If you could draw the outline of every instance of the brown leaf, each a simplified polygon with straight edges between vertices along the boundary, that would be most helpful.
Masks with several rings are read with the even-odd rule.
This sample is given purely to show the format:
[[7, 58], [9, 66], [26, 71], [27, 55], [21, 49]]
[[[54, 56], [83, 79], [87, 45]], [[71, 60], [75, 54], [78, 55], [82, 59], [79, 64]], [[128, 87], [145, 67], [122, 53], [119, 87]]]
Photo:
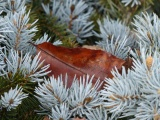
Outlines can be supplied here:
[[49, 117], [48, 116], [44, 116], [43, 120], [49, 120]]
[[42, 60], [45, 59], [45, 64], [50, 64], [50, 68], [49, 69], [53, 71], [49, 74], [52, 75], [54, 75], [56, 77], [61, 74], [64, 76], [65, 76], [67, 72], [68, 76], [68, 87], [72, 85], [73, 79], [76, 73], [77, 78], [78, 77], [88, 74], [92, 76], [93, 75], [95, 75], [93, 82], [94, 84], [100, 76], [100, 81], [103, 81], [105, 77], [113, 78], [112, 77], [111, 70], [117, 67], [118, 70], [121, 70], [122, 65], [126, 62], [125, 61], [114, 56], [104, 51], [100, 50], [94, 50], [83, 48], [67, 48], [59, 46], [54, 46], [54, 45], [50, 43], [44, 42], [44, 43], [37, 45], [36, 44], [37, 49], [37, 53], [41, 51], [40, 55], [41, 55]]
[[83, 45], [82, 48], [85, 48], [95, 50], [103, 50], [100, 46], [94, 45], [91, 46], [87, 45]]
[[125, 59], [125, 63], [123, 65], [125, 68], [127, 73], [127, 70], [132, 68], [133, 64], [133, 59], [129, 57]]

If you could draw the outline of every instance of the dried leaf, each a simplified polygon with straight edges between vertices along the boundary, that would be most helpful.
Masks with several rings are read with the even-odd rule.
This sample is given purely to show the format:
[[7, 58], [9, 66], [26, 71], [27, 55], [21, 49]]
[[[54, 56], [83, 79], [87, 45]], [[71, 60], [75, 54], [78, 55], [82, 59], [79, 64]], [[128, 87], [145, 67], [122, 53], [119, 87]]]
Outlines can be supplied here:
[[133, 65], [133, 59], [129, 57], [127, 59], [126, 57], [125, 63], [123, 65], [125, 68], [127, 73], [127, 70], [131, 68]]
[[86, 118], [80, 118], [76, 117], [78, 118], [74, 118], [71, 120], [86, 120]]
[[100, 50], [94, 50], [83, 48], [67, 48], [59, 46], [54, 46], [54, 45], [50, 43], [44, 42], [44, 43], [37, 45], [36, 44], [37, 49], [37, 53], [41, 51], [41, 60], [45, 59], [45, 64], [50, 64], [50, 68], [49, 69], [53, 71], [49, 74], [52, 75], [54, 75], [56, 77], [60, 75], [61, 73], [64, 77], [67, 73], [69, 80], [67, 81], [68, 83], [68, 88], [72, 83], [76, 73], [77, 78], [78, 77], [88, 74], [92, 76], [93, 75], [95, 75], [93, 82], [94, 83], [96, 82], [99, 77], [102, 82], [106, 76], [107, 77], [112, 78], [111, 70], [117, 67], [118, 70], [121, 70], [122, 65], [126, 62], [125, 61], [114, 56], [104, 51]]
[[91, 46], [87, 45], [83, 45], [82, 48], [85, 48], [95, 50], [104, 50], [99, 46], [95, 45]]
[[44, 116], [43, 120], [49, 120], [49, 117], [48, 116]]

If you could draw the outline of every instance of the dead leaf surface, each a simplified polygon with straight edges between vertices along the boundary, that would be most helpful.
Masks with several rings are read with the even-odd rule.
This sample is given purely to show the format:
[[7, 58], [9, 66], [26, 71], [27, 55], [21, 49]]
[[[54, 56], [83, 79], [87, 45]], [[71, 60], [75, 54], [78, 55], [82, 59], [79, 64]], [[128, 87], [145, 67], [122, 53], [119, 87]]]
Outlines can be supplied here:
[[52, 75], [54, 75], [56, 77], [60, 75], [61, 73], [64, 77], [65, 76], [67, 72], [68, 76], [68, 87], [72, 84], [74, 76], [80, 77], [80, 76], [88, 74], [92, 76], [93, 75], [95, 75], [93, 82], [94, 84], [99, 77], [102, 82], [106, 76], [107, 77], [112, 78], [111, 70], [117, 67], [118, 70], [121, 70], [122, 65], [126, 62], [125, 61], [114, 56], [104, 51], [100, 50], [94, 50], [83, 48], [67, 48], [59, 46], [56, 46], [50, 43], [46, 42], [43, 43], [38, 45], [36, 45], [37, 51], [37, 53], [41, 51], [41, 60], [45, 59], [45, 64], [50, 64], [50, 68], [49, 69], [53, 71], [49, 74]]

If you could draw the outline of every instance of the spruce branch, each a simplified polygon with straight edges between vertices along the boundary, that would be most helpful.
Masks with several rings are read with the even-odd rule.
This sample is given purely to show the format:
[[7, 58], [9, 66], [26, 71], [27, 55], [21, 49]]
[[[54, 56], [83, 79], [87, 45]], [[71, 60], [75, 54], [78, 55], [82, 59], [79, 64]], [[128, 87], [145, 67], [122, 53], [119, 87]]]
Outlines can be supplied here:
[[118, 3], [122, 3], [120, 1], [110, 0], [107, 1], [107, 2], [104, 0], [99, 0], [99, 2], [101, 6], [102, 14], [104, 18], [105, 16], [106, 15], [112, 18], [120, 17], [121, 15], [118, 14], [121, 13], [117, 10], [121, 8], [119, 6], [120, 4]]
[[36, 53], [36, 49], [35, 45], [45, 42], [49, 42], [51, 38], [47, 36], [49, 35], [45, 33], [44, 34], [41, 38], [37, 39], [34, 43], [34, 41], [30, 42], [29, 40], [28, 44], [29, 42], [27, 49], [26, 47], [26, 51], [30, 51], [32, 53], [30, 54], [35, 54]]
[[[4, 21], [4, 19], [0, 17], [0, 37], [0, 42], [4, 42], [5, 40], [4, 41], [4, 36], [2, 35], [1, 34], [3, 34], [3, 32], [12, 32], [6, 29], [8, 28], [4, 25], [8, 24]], [[2, 54], [1, 54], [3, 50], [3, 47], [0, 48], [0, 76], [3, 76], [5, 73], [5, 69], [4, 71], [5, 66], [5, 62], [1, 59], [2, 58]], [[1, 15], [1, 11], [0, 13]]]
[[134, 37], [134, 33], [131, 31], [129, 27], [128, 27], [123, 23], [117, 20], [117, 21], [112, 20], [107, 17], [103, 19], [103, 21], [102, 23], [99, 19], [98, 22], [98, 24], [100, 29], [100, 33], [99, 34], [95, 32], [94, 32], [96, 36], [100, 38], [102, 40], [96, 43], [101, 46], [103, 48], [108, 52], [120, 58], [124, 59], [126, 58], [128, 53], [130, 49], [128, 48], [133, 48], [131, 47], [135, 46], [136, 38]]
[[112, 36], [111, 39], [112, 40], [106, 39], [107, 40], [102, 42], [107, 42], [105, 44], [101, 42], [98, 42], [98, 45], [103, 46], [104, 50], [105, 50], [113, 55], [117, 56], [119, 58], [126, 59], [131, 48], [128, 46], [126, 46], [128, 40], [129, 39], [125, 38], [122, 40], [119, 39], [119, 36], [115, 41], [114, 36]]
[[[108, 0], [107, 2], [104, 0], [100, 0], [101, 6], [105, 6], [103, 8], [104, 13], [103, 17], [104, 16], [108, 15], [107, 16], [113, 19], [117, 19], [117, 18], [121, 20], [122, 20], [129, 25], [130, 25], [135, 14], [136, 15], [138, 13], [143, 12], [141, 11], [146, 11], [150, 10], [148, 11], [152, 10], [150, 9], [152, 4], [153, 4], [152, 0], [117, 0], [119, 1], [115, 0]], [[132, 3], [135, 3], [135, 1], [140, 1], [139, 3], [141, 4], [135, 4], [132, 6], [131, 7]], [[125, 7], [125, 3], [131, 3], [126, 6]]]
[[14, 14], [15, 12], [19, 12], [24, 8], [25, 4], [25, 0], [3, 0], [5, 1], [2, 0], [2, 10], [7, 13], [10, 14]]
[[52, 119], [50, 120], [69, 120], [70, 116], [69, 106], [67, 104], [63, 103], [64, 104], [60, 104], [60, 106], [57, 106], [57, 105], [53, 107], [52, 108], [52, 113], [49, 117]]
[[150, 119], [156, 120], [160, 119], [160, 110], [159, 99], [155, 99], [157, 100], [150, 100], [152, 101], [146, 100], [141, 102], [138, 107], [137, 110], [137, 114], [135, 114], [136, 118], [135, 119], [147, 120], [145, 119], [150, 120], [152, 120]]
[[[152, 0], [118, 0], [90, 0], [86, 1], [82, 0], [49, 0], [42, 5], [43, 0], [39, 1], [23, 0], [0, 0], [0, 96], [0, 119], [4, 120], [9, 119], [15, 120], [18, 119], [42, 119], [43, 115], [48, 116], [49, 119], [71, 119], [76, 116], [86, 118], [84, 119], [102, 120], [131, 119], [152, 119], [156, 120], [160, 119], [159, 103], [160, 97], [160, 74], [159, 76], [160, 58], [159, 29], [160, 21], [158, 17], [155, 13], [151, 14], [145, 12], [140, 15], [136, 15], [133, 21], [134, 29], [136, 31], [132, 31], [128, 26], [135, 14], [139, 13], [148, 9], [149, 11], [155, 10], [150, 6]], [[102, 41], [96, 43], [115, 56], [126, 59], [129, 51], [133, 58], [133, 65], [131, 69], [127, 70], [123, 68], [121, 73], [116, 69], [112, 72], [113, 78], [106, 78], [104, 89], [99, 91], [101, 84], [98, 79], [95, 84], [92, 83], [93, 77], [83, 76], [79, 79], [75, 77], [72, 86], [68, 89], [65, 83], [71, 81], [66, 77], [64, 81], [61, 75], [57, 78], [52, 77], [48, 78], [45, 78], [49, 71], [45, 71], [49, 68], [49, 65], [42, 67], [44, 62], [40, 62], [40, 53], [34, 57], [35, 49], [30, 43], [32, 43], [36, 45], [45, 42], [53, 42], [53, 40], [61, 39], [53, 43], [53, 44], [68, 43], [73, 46], [75, 38], [79, 44], [83, 44], [86, 39], [93, 40], [92, 44], [97, 40], [96, 37]], [[96, 23], [92, 22], [90, 18], [95, 12], [100, 13], [94, 20], [95, 22], [98, 18], [98, 24], [100, 33], [92, 32]], [[39, 20], [40, 19], [38, 28], [40, 28], [38, 35], [39, 37], [35, 36], [35, 34], [38, 30], [36, 26], [37, 20], [29, 20], [33, 18], [31, 12], [33, 10], [37, 15], [40, 15]], [[28, 11], [28, 7], [29, 5], [33, 9]], [[135, 45], [137, 39], [139, 45]], [[35, 109], [37, 110], [38, 114], [36, 115]], [[131, 50], [136, 47], [135, 51]], [[28, 6], [24, 6], [27, 2]]]
[[[98, 80], [93, 86], [92, 81], [93, 77], [85, 76], [87, 77], [80, 78], [80, 80], [74, 79], [74, 83], [72, 84], [71, 88], [67, 88], [66, 83], [67, 81], [67, 75], [65, 79], [66, 82], [64, 83], [63, 84], [62, 77], [63, 76], [61, 76], [56, 79], [53, 77], [48, 78], [50, 79], [45, 79], [44, 77], [44, 83], [42, 84], [39, 83], [39, 86], [35, 88], [36, 97], [41, 104], [40, 106], [41, 110], [37, 113], [48, 115], [53, 118], [57, 118], [56, 117], [53, 113], [58, 114], [61, 116], [69, 117], [78, 115], [81, 117], [86, 114], [87, 114], [88, 111], [95, 107], [96, 107], [100, 106], [102, 101], [99, 99], [100, 97], [98, 90], [101, 84], [100, 84]], [[62, 109], [63, 106], [66, 111], [61, 111]]]
[[145, 13], [142, 13], [142, 15], [136, 15], [134, 19], [133, 25], [135, 26], [135, 30], [137, 35], [139, 38], [139, 42], [141, 42], [141, 44], [149, 46], [152, 46], [153, 50], [159, 48], [160, 44], [159, 42], [160, 36], [159, 30], [160, 26], [160, 21], [157, 15], [153, 13], [154, 14], [148, 14], [147, 12], [143, 12]]
[[[0, 42], [4, 41], [4, 38], [3, 33], [6, 32], [12, 32], [7, 25], [9, 23], [7, 22], [6, 22], [4, 18], [0, 16], [0, 38]], [[2, 11], [0, 11], [0, 15], [1, 15]]]
[[[51, 3], [51, 5], [49, 4], [46, 5], [42, 3], [42, 6], [47, 15], [49, 15], [58, 16], [56, 17], [61, 16], [58, 14], [60, 14], [59, 10], [60, 12], [60, 6], [61, 8], [62, 1], [60, 1], [52, 0]], [[52, 7], [52, 9], [49, 8]]]
[[133, 68], [135, 72], [134, 73], [135, 79], [142, 85], [141, 90], [143, 94], [142, 96], [146, 99], [148, 100], [152, 100], [156, 99], [160, 97], [159, 94], [159, 90], [160, 86], [159, 81], [159, 72], [160, 64], [159, 66], [160, 60], [160, 56], [159, 52], [155, 51], [154, 50], [154, 54], [151, 49], [149, 50], [151, 51], [147, 52], [146, 48], [141, 48], [141, 56], [139, 60], [137, 59], [135, 59], [133, 64], [134, 66]]
[[12, 88], [7, 92], [9, 93], [5, 92], [3, 97], [3, 95], [1, 95], [2, 108], [3, 107], [7, 109], [7, 111], [9, 111], [12, 109], [15, 109], [20, 103], [21, 105], [22, 100], [28, 96], [28, 95], [22, 92], [23, 89], [20, 87], [19, 89], [17, 85], [15, 89], [12, 89]]
[[147, 77], [147, 78], [144, 82], [144, 84], [147, 86], [143, 86], [142, 91], [144, 99], [145, 97], [146, 99], [151, 101], [152, 100], [159, 99], [160, 97], [160, 79], [158, 78], [160, 78], [159, 74], [159, 70], [157, 69], [153, 70], [152, 70], [151, 74], [150, 72], [151, 75]]
[[26, 8], [25, 7], [18, 13], [16, 13], [5, 16], [5, 21], [9, 22], [8, 27], [14, 32], [6, 33], [3, 34], [6, 40], [4, 43], [7, 47], [9, 49], [13, 49], [21, 51], [21, 50], [27, 52], [26, 50], [28, 46], [27, 47], [28, 42], [32, 40], [32, 39], [35, 35], [34, 31], [35, 33], [37, 30], [38, 29], [34, 26], [33, 26], [36, 22], [36, 21], [33, 23], [32, 24], [28, 23], [29, 21], [29, 16], [30, 12], [29, 11], [26, 15], [25, 12], [26, 12], [25, 10]]
[[143, 87], [145, 83], [148, 84], [147, 79], [150, 79], [151, 75], [152, 77], [152, 72], [158, 70], [159, 68], [158, 61], [159, 63], [159, 53], [157, 51], [153, 51], [155, 52], [153, 53], [152, 49], [148, 49], [147, 47], [140, 45], [140, 55], [138, 54], [133, 54], [133, 56], [137, 57], [133, 59], [133, 69], [135, 72], [133, 73], [135, 78], [134, 79], [139, 82]]
[[124, 6], [128, 6], [130, 3], [131, 7], [133, 7], [137, 5], [141, 5], [141, 0], [122, 0], [120, 1], [126, 5]]
[[62, 76], [61, 76], [56, 79], [54, 77], [50, 77], [49, 79], [44, 78], [44, 83], [40, 84], [39, 82], [38, 87], [35, 88], [35, 93], [37, 94], [36, 97], [40, 103], [41, 104], [42, 114], [44, 110], [45, 111], [49, 112], [51, 116], [52, 107], [56, 106], [54, 105], [59, 105], [67, 101], [68, 93], [68, 88], [67, 90], [66, 85], [62, 80]]
[[159, 119], [159, 97], [160, 99], [159, 92], [160, 85], [159, 82], [159, 69], [160, 65], [159, 64], [160, 56], [159, 51], [156, 50], [158, 49], [154, 49], [154, 53], [151, 45], [150, 50], [145, 43], [146, 46], [142, 46], [140, 43], [140, 54], [134, 55], [136, 58], [135, 60], [134, 58], [133, 67], [134, 65], [133, 70], [134, 70], [133, 75], [134, 80], [139, 84], [141, 96], [143, 100], [139, 102], [137, 108], [137, 112], [135, 115], [135, 119]]
[[52, 42], [58, 39], [61, 41], [62, 41], [63, 45], [69, 47], [74, 47], [77, 45], [74, 42], [76, 41], [75, 37], [71, 32], [67, 31], [66, 32], [67, 26], [63, 23], [57, 22], [57, 20], [58, 18], [54, 16], [44, 15], [42, 14], [41, 16], [37, 16], [39, 17], [38, 20], [39, 18], [38, 24], [41, 24], [39, 25], [38, 26], [39, 32], [40, 34], [44, 34], [44, 32], [48, 34], [49, 35], [51, 39], [50, 38], [50, 42]]
[[[42, 44], [40, 43], [46, 42], [50, 42], [51, 37], [48, 37], [48, 34], [44, 33], [44, 34], [41, 38], [37, 39], [35, 42], [27, 42], [30, 43], [27, 48], [28, 50], [25, 51], [31, 51], [32, 56], [34, 54], [36, 54], [36, 49], [35, 45]], [[61, 45], [62, 43], [63, 42], [59, 40], [55, 40], [55, 42], [53, 42], [53, 45]]]
[[99, 80], [97, 80], [97, 82], [93, 85], [92, 81], [94, 76], [90, 77], [89, 76], [89, 75], [81, 77], [80, 77], [79, 81], [75, 80], [72, 85], [69, 92], [70, 93], [68, 98], [68, 102], [71, 108], [71, 110], [74, 116], [77, 115], [79, 115], [81, 117], [86, 114], [88, 110], [92, 110], [91, 109], [99, 106], [102, 105], [102, 102], [100, 98], [100, 92], [98, 92], [99, 87], [100, 89], [101, 84]]
[[6, 0], [1, 0], [0, 3], [0, 11], [2, 11], [4, 6], [5, 6], [6, 2]]
[[[35, 41], [34, 44], [36, 45], [40, 44], [44, 42], [49, 42], [51, 38], [47, 35], [49, 34], [44, 33], [44, 36], [43, 36]], [[63, 43], [59, 40], [54, 40], [56, 41], [52, 43], [55, 45], [61, 45]], [[33, 46], [33, 45], [32, 44], [32, 46]]]
[[118, 116], [119, 118], [121, 114], [121, 118], [122, 117], [132, 116], [136, 114], [136, 105], [140, 102], [141, 96], [140, 87], [138, 83], [138, 82], [133, 79], [133, 71], [129, 70], [128, 70], [126, 74], [126, 71], [124, 67], [122, 70], [122, 76], [117, 70], [112, 72], [114, 77], [111, 79], [107, 78], [105, 81], [106, 83], [104, 89], [103, 91], [102, 89], [101, 95], [103, 96], [102, 98], [104, 101], [104, 107], [106, 107], [111, 114], [112, 112], [112, 116], [113, 118]]
[[[3, 32], [7, 32], [7, 27], [5, 26], [7, 23], [4, 19], [0, 17], [0, 31], [1, 35]], [[2, 36], [3, 35], [0, 36], [1, 38]]]
[[108, 117], [106, 108], [105, 108], [101, 106], [100, 107], [93, 109], [89, 110], [89, 111], [86, 115], [89, 120], [109, 120], [109, 117]]
[[20, 53], [12, 49], [11, 51], [10, 49], [8, 56], [7, 53], [2, 53], [1, 52], [2, 56], [1, 60], [3, 60], [5, 64], [6, 62], [5, 71], [8, 73], [5, 75], [8, 79], [13, 80], [15, 80], [12, 78], [16, 77], [17, 74], [20, 70], [20, 72], [24, 78], [29, 79], [29, 81], [31, 80], [33, 82], [38, 82], [42, 81], [42, 80], [41, 76], [42, 77], [48, 74], [51, 71], [46, 71], [49, 67], [49, 65], [44, 66], [42, 67], [44, 61], [40, 62], [40, 57], [39, 55], [41, 54], [36, 55], [32, 60], [32, 56], [29, 53], [23, 54], [23, 52], [20, 52]]
[[113, 37], [114, 35], [115, 39], [119, 37], [120, 39], [124, 39], [126, 37], [129, 39], [127, 44], [128, 46], [134, 43], [131, 42], [134, 42], [133, 38], [133, 34], [130, 29], [130, 28], [125, 25], [126, 24], [118, 20], [115, 20], [117, 21], [107, 18], [109, 17], [105, 17], [103, 20], [103, 21], [98, 20], [98, 22], [97, 20], [100, 30], [100, 34], [96, 33], [94, 34], [101, 38], [103, 38], [104, 41], [105, 39], [106, 38], [111, 39], [112, 35]]
[[[52, 4], [51, 5], [46, 5], [42, 4], [43, 7], [45, 11], [48, 15], [56, 16], [58, 18], [58, 22], [63, 23], [64, 23], [68, 26], [67, 31], [69, 30], [77, 39], [77, 40], [79, 43], [83, 43], [85, 40], [83, 39], [92, 36], [93, 22], [90, 22], [89, 19], [91, 15], [92, 9], [92, 8], [87, 5], [84, 1], [80, 0], [81, 1], [74, 0], [58, 1], [52, 0]], [[51, 6], [52, 7], [50, 11], [50, 6]]]
[[40, 104], [38, 100], [37, 102], [37, 100], [33, 95], [29, 94], [29, 96], [21, 102], [23, 103], [19, 105], [16, 109], [16, 110], [18, 114], [16, 117], [17, 119], [30, 120], [43, 120], [43, 117], [45, 116], [42, 116], [36, 113], [36, 112], [34, 111], [39, 109], [39, 104]]
[[34, 44], [39, 44], [45, 42], [49, 42], [51, 38], [47, 35], [49, 34], [44, 33], [44, 35], [40, 38], [36, 40]]

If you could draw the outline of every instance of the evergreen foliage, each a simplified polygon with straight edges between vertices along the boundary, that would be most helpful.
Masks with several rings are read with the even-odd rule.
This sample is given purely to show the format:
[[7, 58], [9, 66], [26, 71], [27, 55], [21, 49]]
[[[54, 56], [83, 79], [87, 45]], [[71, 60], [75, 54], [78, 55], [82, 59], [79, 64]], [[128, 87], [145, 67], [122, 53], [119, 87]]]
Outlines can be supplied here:
[[[137, 120], [156, 120], [160, 119], [160, 63], [160, 24], [159, 13], [157, 9], [160, 4], [158, 0], [102, 0], [43, 0], [0, 0], [0, 120], [42, 120], [47, 117], [51, 120], [70, 120], [76, 117], [85, 118], [88, 120], [126, 120], [130, 119]], [[68, 89], [67, 84], [68, 79], [67, 75], [62, 77], [61, 74], [57, 79], [53, 76], [49, 77], [47, 75], [51, 72], [48, 71], [49, 65], [43, 65], [44, 60], [41, 62], [40, 54], [35, 55], [36, 48], [32, 44], [36, 45], [44, 42], [50, 42], [56, 45], [62, 45], [68, 47], [79, 47], [85, 44], [94, 44], [99, 46], [104, 50], [124, 60], [129, 59], [133, 59], [132, 67], [127, 69], [123, 66], [121, 73], [115, 68], [112, 72], [113, 78], [105, 78], [104, 83], [100, 83], [99, 79], [94, 85], [92, 82], [94, 76], [82, 76], [79, 78], [75, 77], [71, 86]], [[100, 90], [102, 84], [104, 85], [104, 89]]]

